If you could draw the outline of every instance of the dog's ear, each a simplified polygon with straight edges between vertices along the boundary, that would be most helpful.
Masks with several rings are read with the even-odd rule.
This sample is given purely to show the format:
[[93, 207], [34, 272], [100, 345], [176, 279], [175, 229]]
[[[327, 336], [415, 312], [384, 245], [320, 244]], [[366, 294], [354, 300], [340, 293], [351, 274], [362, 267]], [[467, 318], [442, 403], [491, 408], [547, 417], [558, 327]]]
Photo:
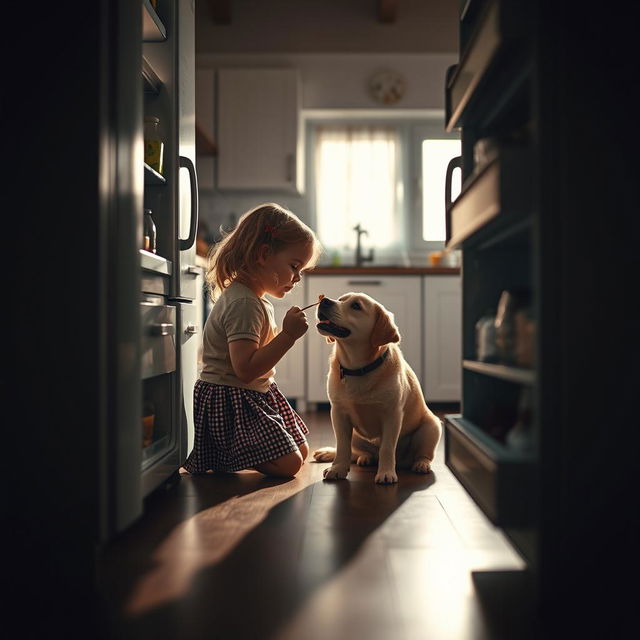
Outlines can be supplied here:
[[392, 314], [379, 306], [376, 310], [377, 315], [375, 324], [371, 333], [371, 342], [373, 346], [381, 346], [390, 343], [400, 341], [400, 336], [398, 328], [395, 324]]
[[335, 342], [335, 339], [333, 337], [329, 336], [325, 336], [327, 345]]

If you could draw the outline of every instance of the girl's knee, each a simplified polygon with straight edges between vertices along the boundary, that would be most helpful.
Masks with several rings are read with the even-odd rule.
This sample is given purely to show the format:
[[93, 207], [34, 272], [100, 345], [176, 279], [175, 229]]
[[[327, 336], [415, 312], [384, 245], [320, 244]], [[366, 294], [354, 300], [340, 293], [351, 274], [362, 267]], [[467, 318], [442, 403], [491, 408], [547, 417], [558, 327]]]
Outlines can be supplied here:
[[294, 477], [301, 467], [304, 461], [300, 451], [296, 451], [276, 459], [257, 466], [256, 469], [266, 475], [281, 477]]
[[307, 458], [309, 453], [309, 449], [308, 444], [305, 440], [299, 447], [299, 450], [302, 457], [302, 459], [304, 462]]

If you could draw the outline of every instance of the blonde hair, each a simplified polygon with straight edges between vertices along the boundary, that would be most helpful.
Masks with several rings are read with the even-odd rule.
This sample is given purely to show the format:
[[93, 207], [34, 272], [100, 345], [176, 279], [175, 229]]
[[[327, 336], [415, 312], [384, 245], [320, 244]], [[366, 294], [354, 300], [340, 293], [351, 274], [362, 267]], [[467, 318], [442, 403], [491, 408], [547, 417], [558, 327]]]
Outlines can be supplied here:
[[221, 241], [210, 249], [206, 277], [212, 301], [239, 276], [251, 277], [255, 272], [260, 247], [266, 243], [275, 254], [293, 245], [302, 243], [312, 247], [312, 256], [306, 268], [314, 267], [323, 249], [313, 231], [292, 212], [275, 203], [264, 203], [244, 213], [239, 220], [234, 230], [226, 233]]

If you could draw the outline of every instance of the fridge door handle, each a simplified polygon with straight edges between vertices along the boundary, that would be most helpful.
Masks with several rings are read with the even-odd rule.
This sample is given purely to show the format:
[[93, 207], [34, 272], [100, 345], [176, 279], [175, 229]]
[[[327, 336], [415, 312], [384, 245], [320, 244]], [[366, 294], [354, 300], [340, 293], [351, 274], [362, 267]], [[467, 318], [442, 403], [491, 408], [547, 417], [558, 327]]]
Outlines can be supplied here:
[[462, 169], [462, 156], [456, 156], [451, 159], [447, 165], [445, 179], [445, 220], [446, 234], [445, 244], [447, 244], [451, 238], [451, 209], [452, 203], [451, 199], [452, 193], [452, 181], [453, 173], [456, 168]]
[[179, 156], [179, 167], [188, 169], [191, 189], [191, 210], [189, 234], [188, 238], [184, 239], [179, 239], [179, 245], [181, 252], [190, 249], [195, 243], [197, 231], [199, 202], [198, 201], [198, 189], [197, 176], [194, 164], [191, 159], [185, 156]]

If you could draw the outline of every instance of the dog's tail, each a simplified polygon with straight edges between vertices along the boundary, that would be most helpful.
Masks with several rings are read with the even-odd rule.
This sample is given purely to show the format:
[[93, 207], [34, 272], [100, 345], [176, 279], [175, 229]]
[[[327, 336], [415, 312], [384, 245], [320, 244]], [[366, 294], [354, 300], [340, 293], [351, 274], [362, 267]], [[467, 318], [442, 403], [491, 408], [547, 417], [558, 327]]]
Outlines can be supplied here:
[[313, 458], [318, 462], [332, 462], [335, 460], [336, 452], [336, 447], [322, 447], [318, 449], [313, 452]]

